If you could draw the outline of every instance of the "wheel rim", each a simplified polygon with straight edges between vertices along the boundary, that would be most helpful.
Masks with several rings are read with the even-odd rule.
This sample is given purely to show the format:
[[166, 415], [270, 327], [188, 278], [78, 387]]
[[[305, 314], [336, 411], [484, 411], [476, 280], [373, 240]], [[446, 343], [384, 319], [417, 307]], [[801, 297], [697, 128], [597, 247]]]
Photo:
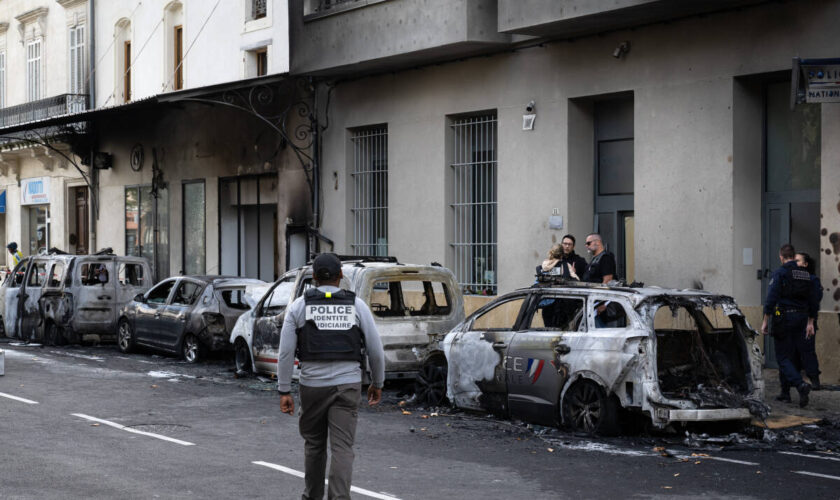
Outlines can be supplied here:
[[198, 345], [196, 340], [194, 336], [190, 335], [185, 338], [184, 343], [184, 356], [185, 360], [191, 363], [196, 362], [198, 355]]
[[426, 364], [420, 371], [417, 376], [415, 383], [415, 391], [417, 400], [432, 406], [438, 405], [443, 401], [446, 396], [446, 370], [445, 366], [434, 364]]
[[240, 341], [236, 343], [235, 355], [235, 359], [236, 367], [237, 371], [250, 371], [251, 367], [249, 362], [250, 360], [248, 355], [247, 346], [244, 341]]
[[124, 350], [128, 349], [130, 345], [131, 337], [131, 333], [128, 324], [125, 322], [121, 322], [119, 329], [119, 338], [118, 340], [120, 348]]
[[569, 404], [569, 414], [572, 426], [577, 429], [583, 430], [589, 432], [594, 432], [600, 424], [602, 407], [601, 403], [601, 399], [596, 388], [589, 384], [585, 384], [578, 387], [571, 396]]

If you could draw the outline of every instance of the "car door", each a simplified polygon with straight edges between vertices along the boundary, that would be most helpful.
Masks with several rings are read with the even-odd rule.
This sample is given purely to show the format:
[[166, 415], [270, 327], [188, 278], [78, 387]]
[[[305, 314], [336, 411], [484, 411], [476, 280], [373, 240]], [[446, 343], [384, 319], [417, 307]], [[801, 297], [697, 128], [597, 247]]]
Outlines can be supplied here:
[[22, 285], [20, 294], [19, 319], [19, 331], [23, 340], [39, 340], [43, 338], [41, 313], [39, 305], [43, 286], [47, 279], [47, 270], [50, 260], [46, 258], [33, 258]]
[[164, 342], [166, 335], [161, 331], [160, 318], [169, 300], [169, 298], [177, 282], [178, 278], [170, 278], [161, 282], [146, 293], [142, 302], [138, 304], [135, 313], [135, 336], [137, 341], [141, 343], [157, 346], [161, 346]]
[[449, 392], [457, 406], [503, 414], [508, 412], [506, 365], [506, 359], [509, 345], [519, 323], [529, 295], [525, 293], [517, 293], [502, 297], [481, 308], [468, 319], [466, 328], [448, 340], [447, 357], [449, 364]]
[[279, 347], [280, 332], [286, 309], [291, 302], [295, 289], [299, 271], [293, 271], [283, 276], [266, 294], [255, 308], [254, 323], [252, 345], [254, 360], [257, 370], [266, 373], [273, 373], [276, 369]]
[[115, 273], [113, 257], [93, 257], [78, 259], [74, 267], [74, 282], [77, 287], [77, 295], [74, 300], [75, 313], [73, 323], [74, 330], [82, 335], [87, 333], [106, 334], [111, 334], [115, 331], [116, 309], [115, 302], [116, 290], [114, 277]]
[[557, 422], [557, 402], [569, 375], [569, 363], [565, 358], [576, 344], [576, 338], [586, 333], [586, 302], [585, 297], [540, 290], [533, 294], [528, 306], [521, 329], [514, 335], [509, 348], [506, 366], [510, 410], [511, 416], [528, 421], [551, 425]]
[[18, 321], [20, 309], [21, 290], [31, 258], [27, 258], [18, 263], [18, 264], [10, 274], [6, 276], [4, 284], [6, 288], [4, 299], [5, 312], [3, 318], [6, 335], [13, 338], [21, 338]]
[[187, 278], [182, 278], [177, 285], [170, 301], [164, 308], [157, 325], [162, 337], [162, 343], [168, 348], [174, 349], [180, 344], [185, 328], [189, 321], [192, 308], [203, 291], [205, 283]]

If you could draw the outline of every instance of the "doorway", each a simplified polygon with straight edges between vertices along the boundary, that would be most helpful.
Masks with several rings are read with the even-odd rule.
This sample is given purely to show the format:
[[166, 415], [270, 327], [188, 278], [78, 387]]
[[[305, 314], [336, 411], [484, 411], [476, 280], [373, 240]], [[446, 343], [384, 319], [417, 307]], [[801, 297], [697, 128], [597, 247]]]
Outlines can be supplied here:
[[596, 101], [594, 105], [595, 169], [595, 213], [594, 230], [600, 234], [607, 250], [613, 252], [616, 258], [618, 278], [622, 278], [629, 282], [634, 281], [634, 100], [632, 94]]
[[86, 255], [90, 253], [89, 244], [89, 205], [88, 188], [84, 186], [69, 188], [70, 209], [69, 226], [69, 237], [70, 253], [78, 255]]
[[[821, 109], [819, 104], [798, 104], [794, 110], [790, 109], [790, 81], [765, 83], [764, 90], [763, 191], [762, 252], [762, 297], [765, 298], [770, 274], [780, 265], [778, 257], [779, 249], [782, 244], [791, 243], [798, 252], [808, 252], [819, 263], [819, 247], [821, 152]], [[766, 337], [766, 364], [770, 367], [776, 367], [773, 343]]]
[[278, 234], [277, 230], [278, 178], [276, 173], [262, 175], [220, 179], [219, 210], [221, 274], [260, 279], [266, 281], [275, 281], [279, 274]]

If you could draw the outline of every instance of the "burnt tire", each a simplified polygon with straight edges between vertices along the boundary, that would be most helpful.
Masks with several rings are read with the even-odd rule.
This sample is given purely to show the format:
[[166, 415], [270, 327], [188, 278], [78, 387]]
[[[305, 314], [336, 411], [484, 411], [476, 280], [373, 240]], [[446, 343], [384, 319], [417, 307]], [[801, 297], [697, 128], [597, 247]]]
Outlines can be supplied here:
[[126, 318], [121, 318], [118, 324], [117, 335], [117, 341], [118, 349], [123, 353], [131, 353], [134, 349], [136, 340], [133, 328]]
[[236, 372], [235, 371], [237, 377], [249, 376], [253, 373], [252, 364], [251, 353], [246, 341], [240, 337], [236, 339], [234, 347], [234, 353]]
[[53, 322], [49, 322], [45, 329], [45, 344], [52, 346], [59, 346], [64, 344], [64, 337], [62, 329], [58, 325]]
[[424, 363], [418, 373], [414, 383], [415, 399], [417, 403], [433, 407], [443, 405], [447, 400], [447, 366], [445, 360], [438, 358], [434, 358]]
[[614, 435], [619, 432], [618, 417], [618, 405], [615, 399], [608, 396], [600, 385], [590, 380], [582, 380], [577, 382], [568, 389], [563, 401], [562, 409], [564, 422], [575, 431], [591, 434], [606, 435]]
[[193, 333], [187, 333], [183, 339], [181, 345], [181, 354], [184, 360], [189, 363], [192, 364], [199, 362], [204, 356], [202, 346], [198, 338]]

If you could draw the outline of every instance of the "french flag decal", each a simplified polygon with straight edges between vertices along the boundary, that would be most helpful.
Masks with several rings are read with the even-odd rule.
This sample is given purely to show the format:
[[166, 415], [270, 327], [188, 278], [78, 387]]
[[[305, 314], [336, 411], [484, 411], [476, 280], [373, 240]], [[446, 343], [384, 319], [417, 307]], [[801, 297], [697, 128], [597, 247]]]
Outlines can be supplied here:
[[529, 358], [527, 368], [531, 384], [535, 384], [539, 378], [541, 373], [544, 366], [545, 361], [536, 359]]

